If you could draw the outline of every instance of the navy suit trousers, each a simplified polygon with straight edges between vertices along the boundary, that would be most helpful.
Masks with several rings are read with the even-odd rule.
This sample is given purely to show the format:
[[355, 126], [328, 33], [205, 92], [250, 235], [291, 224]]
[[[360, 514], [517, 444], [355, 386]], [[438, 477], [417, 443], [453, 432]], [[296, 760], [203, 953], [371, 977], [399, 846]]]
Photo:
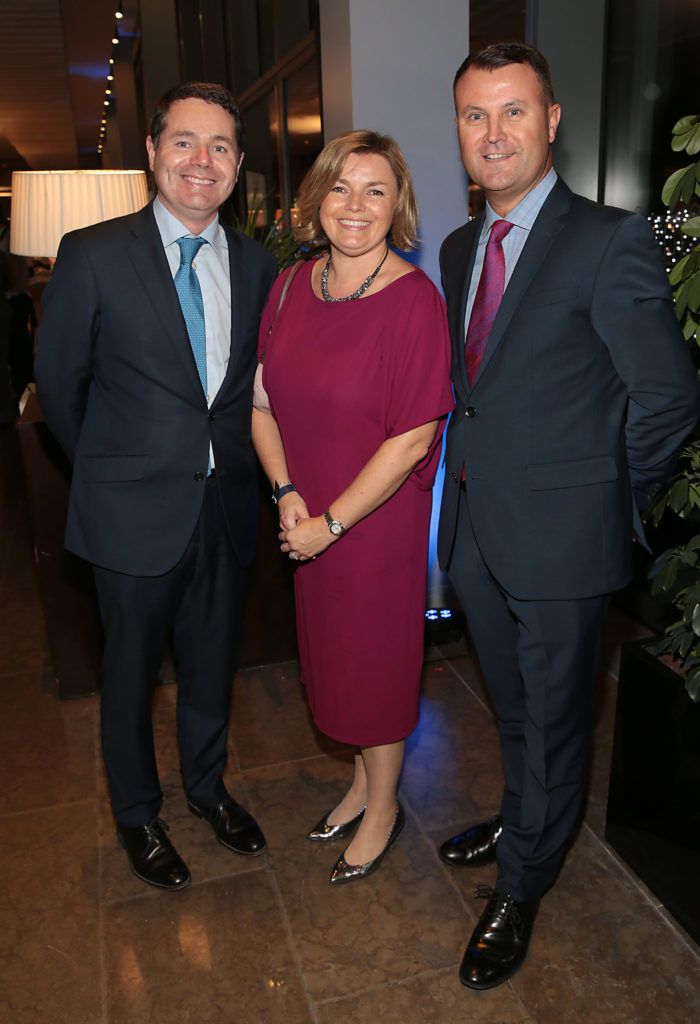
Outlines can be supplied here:
[[216, 477], [206, 481], [201, 513], [192, 537], [180, 561], [168, 572], [160, 576], [138, 577], [93, 566], [105, 635], [105, 647], [102, 672], [101, 730], [103, 751], [115, 818], [125, 826], [142, 826], [158, 814], [162, 801], [152, 734], [152, 698], [166, 639], [172, 633], [178, 678], [177, 717], [181, 772], [186, 793], [200, 804], [211, 808], [228, 797], [221, 777], [226, 763], [228, 716], [246, 585], [246, 572], [237, 561], [226, 526]]
[[465, 612], [474, 645], [498, 719], [505, 783], [501, 810], [505, 827], [498, 846], [498, 888], [525, 902], [537, 901], [554, 882], [579, 818], [585, 790], [593, 690], [598, 669], [601, 630], [609, 600], [608, 595], [574, 600], [517, 600], [497, 583], [481, 556], [470, 521], [466, 492], [461, 491], [455, 544], [448, 575]]

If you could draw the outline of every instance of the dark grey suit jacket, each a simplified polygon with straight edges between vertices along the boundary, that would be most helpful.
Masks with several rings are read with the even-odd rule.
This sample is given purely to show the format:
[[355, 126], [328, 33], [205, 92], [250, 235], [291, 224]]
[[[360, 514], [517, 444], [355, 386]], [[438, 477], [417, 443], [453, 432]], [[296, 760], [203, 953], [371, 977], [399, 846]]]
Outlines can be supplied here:
[[611, 592], [630, 580], [633, 521], [662, 481], [672, 473], [679, 447], [697, 421], [700, 410], [698, 379], [678, 325], [659, 249], [643, 217], [593, 203], [572, 193], [560, 179], [545, 201], [508, 284], [474, 385], [470, 388], [464, 364], [465, 310], [482, 218], [456, 230], [443, 243], [440, 260], [453, 346], [453, 375], [457, 404], [447, 432], [446, 472], [438, 539], [438, 555], [443, 568], [449, 567], [456, 533], [460, 474], [464, 464], [469, 512], [480, 551], [499, 584], [520, 599], [575, 599]]
[[39, 399], [46, 422], [74, 464], [65, 546], [94, 564], [132, 575], [160, 575], [176, 565], [193, 533], [202, 503], [211, 439], [228, 528], [239, 561], [245, 565], [253, 559], [257, 516], [257, 469], [249, 433], [259, 317], [276, 272], [275, 259], [257, 243], [225, 226], [231, 269], [231, 349], [226, 378], [208, 410], [171, 274], [150, 203], [141, 212], [68, 234], [62, 240], [54, 272], [45, 294], [36, 368]]

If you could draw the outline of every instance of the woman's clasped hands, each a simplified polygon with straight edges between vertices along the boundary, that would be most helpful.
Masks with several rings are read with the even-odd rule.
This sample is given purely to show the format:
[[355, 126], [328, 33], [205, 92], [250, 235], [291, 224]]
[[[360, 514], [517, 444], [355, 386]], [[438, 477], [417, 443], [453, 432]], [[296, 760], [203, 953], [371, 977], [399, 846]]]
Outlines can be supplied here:
[[279, 519], [280, 531], [278, 535], [282, 551], [295, 561], [313, 560], [337, 539], [330, 532], [323, 516], [310, 517], [305, 501], [299, 493], [294, 490], [279, 500]]

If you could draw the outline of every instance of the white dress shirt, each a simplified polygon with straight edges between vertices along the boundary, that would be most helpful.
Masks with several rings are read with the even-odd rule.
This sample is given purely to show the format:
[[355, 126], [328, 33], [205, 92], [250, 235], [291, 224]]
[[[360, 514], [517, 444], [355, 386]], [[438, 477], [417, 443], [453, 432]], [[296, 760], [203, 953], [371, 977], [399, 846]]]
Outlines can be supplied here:
[[[155, 217], [173, 278], [179, 269], [181, 261], [180, 250], [176, 240], [183, 237], [200, 237], [206, 239], [192, 264], [200, 285], [204, 309], [206, 344], [207, 388], [206, 403], [210, 407], [224, 381], [230, 355], [231, 327], [231, 296], [228, 246], [225, 233], [217, 217], [197, 236], [184, 226], [156, 197], [153, 208]], [[213, 452], [210, 445], [210, 466], [215, 467]]]

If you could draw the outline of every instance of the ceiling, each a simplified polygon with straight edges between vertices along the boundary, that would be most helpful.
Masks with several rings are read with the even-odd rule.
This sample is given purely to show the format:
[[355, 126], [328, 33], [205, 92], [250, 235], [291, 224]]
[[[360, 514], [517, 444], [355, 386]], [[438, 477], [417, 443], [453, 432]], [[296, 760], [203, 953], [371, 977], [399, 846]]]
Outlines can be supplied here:
[[98, 166], [96, 146], [102, 112], [117, 0], [13, 0], [0, 0], [0, 38], [3, 42], [0, 72], [0, 186], [9, 186], [12, 169], [67, 169]]

